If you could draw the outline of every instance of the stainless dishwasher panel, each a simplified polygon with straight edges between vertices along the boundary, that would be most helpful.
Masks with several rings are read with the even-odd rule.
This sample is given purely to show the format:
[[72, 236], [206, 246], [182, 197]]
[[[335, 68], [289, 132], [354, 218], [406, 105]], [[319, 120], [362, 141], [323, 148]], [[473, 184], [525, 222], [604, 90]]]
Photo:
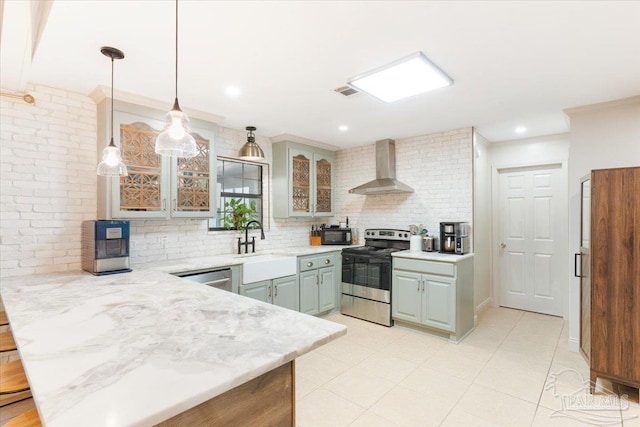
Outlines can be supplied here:
[[188, 279], [212, 287], [231, 292], [233, 291], [232, 284], [232, 270], [226, 267], [225, 269], [209, 270], [194, 272], [177, 273], [176, 276]]

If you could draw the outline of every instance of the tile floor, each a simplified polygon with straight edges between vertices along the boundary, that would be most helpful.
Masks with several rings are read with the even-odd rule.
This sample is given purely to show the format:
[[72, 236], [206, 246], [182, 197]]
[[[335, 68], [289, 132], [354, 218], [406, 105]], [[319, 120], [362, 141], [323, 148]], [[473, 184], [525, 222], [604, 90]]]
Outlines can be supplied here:
[[[588, 401], [588, 392], [583, 381], [589, 379], [588, 367], [582, 356], [567, 349], [568, 323], [559, 318], [504, 308], [490, 308], [481, 313], [476, 330], [457, 346], [444, 339], [398, 326], [387, 328], [338, 314], [327, 315], [325, 319], [345, 324], [348, 328], [347, 335], [298, 359], [296, 363], [297, 426], [302, 427], [325, 426], [331, 427], [425, 426], [588, 426], [599, 425], [640, 427], [640, 407], [637, 390], [618, 387], [600, 379], [594, 401]], [[629, 398], [618, 399], [613, 390], [621, 395], [628, 394]], [[576, 405], [584, 405], [584, 410], [576, 410]]]

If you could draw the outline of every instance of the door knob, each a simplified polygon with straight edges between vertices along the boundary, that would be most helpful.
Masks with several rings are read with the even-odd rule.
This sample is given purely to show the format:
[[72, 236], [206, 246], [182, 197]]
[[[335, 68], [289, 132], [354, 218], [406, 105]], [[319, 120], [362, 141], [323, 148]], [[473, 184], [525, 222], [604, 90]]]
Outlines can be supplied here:
[[500, 246], [502, 249], [507, 248], [505, 247], [507, 246], [504, 242], [500, 244]]

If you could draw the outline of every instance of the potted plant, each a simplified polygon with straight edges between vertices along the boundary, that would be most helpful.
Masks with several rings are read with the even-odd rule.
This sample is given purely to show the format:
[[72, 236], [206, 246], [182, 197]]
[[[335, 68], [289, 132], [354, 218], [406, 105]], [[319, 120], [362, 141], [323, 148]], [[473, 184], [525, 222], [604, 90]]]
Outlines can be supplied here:
[[231, 230], [240, 230], [246, 227], [246, 224], [250, 221], [257, 218], [257, 209], [256, 202], [252, 200], [248, 205], [240, 199], [231, 199], [225, 203], [224, 228]]

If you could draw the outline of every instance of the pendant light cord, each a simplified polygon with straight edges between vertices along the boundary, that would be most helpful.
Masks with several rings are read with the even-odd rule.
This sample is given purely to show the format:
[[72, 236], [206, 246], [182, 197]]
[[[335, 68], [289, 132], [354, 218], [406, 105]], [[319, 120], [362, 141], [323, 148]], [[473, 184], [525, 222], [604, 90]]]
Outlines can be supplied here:
[[110, 144], [108, 145], [114, 145], [113, 135], [114, 119], [114, 65], [114, 58], [115, 57], [111, 56], [112, 67], [111, 78], [111, 133]]
[[175, 5], [175, 18], [176, 22], [175, 29], [175, 97], [177, 101], [178, 95], [178, 0], [176, 0]]

